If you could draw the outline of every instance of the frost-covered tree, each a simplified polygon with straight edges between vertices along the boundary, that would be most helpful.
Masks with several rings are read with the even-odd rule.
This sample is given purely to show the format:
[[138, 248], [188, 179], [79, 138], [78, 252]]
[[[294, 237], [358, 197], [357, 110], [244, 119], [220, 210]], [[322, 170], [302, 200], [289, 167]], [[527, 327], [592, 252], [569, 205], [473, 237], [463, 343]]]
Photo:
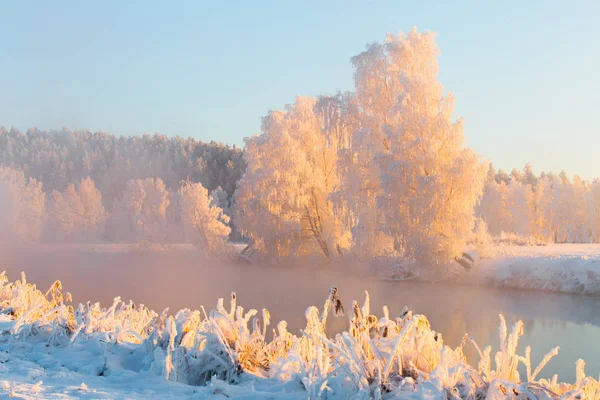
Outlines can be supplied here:
[[501, 169], [497, 171], [496, 180], [497, 183], [504, 182], [505, 186], [509, 184], [511, 180], [511, 176]]
[[439, 51], [435, 44], [433, 34], [413, 30], [405, 36], [388, 36], [383, 49], [394, 77], [392, 82], [400, 88], [393, 109], [385, 118], [392, 121], [383, 126], [384, 148], [375, 155], [379, 167], [382, 193], [378, 198], [380, 206], [385, 210], [385, 228], [402, 246], [406, 255], [427, 264], [441, 263], [460, 255], [473, 228], [474, 219], [473, 209], [481, 194], [488, 166], [469, 149], [464, 147], [463, 120], [452, 121], [454, 98], [451, 94], [444, 96], [442, 85], [437, 80], [438, 69], [437, 56]]
[[[378, 255], [393, 247], [410, 257], [429, 263], [443, 262], [460, 254], [473, 226], [473, 208], [479, 197], [486, 174], [486, 167], [477, 156], [463, 146], [462, 121], [452, 122], [453, 96], [444, 96], [442, 87], [437, 81], [437, 51], [432, 34], [421, 34], [414, 30], [404, 37], [388, 36], [386, 43], [369, 45], [365, 51], [354, 58], [356, 94], [320, 97], [318, 102], [300, 98], [284, 112], [271, 112], [263, 124], [263, 134], [248, 140], [246, 144], [247, 171], [236, 194], [236, 224], [251, 239], [257, 250], [280, 256], [289, 256], [315, 247], [330, 258], [334, 250], [351, 244], [358, 255]], [[350, 243], [350, 232], [354, 240]]]
[[47, 235], [51, 241], [55, 240], [59, 237], [63, 240], [71, 240], [76, 239], [80, 232], [83, 222], [84, 209], [81, 200], [78, 195], [74, 185], [69, 185], [65, 191], [61, 193], [56, 190], [52, 192], [48, 224], [50, 229]]
[[546, 210], [551, 202], [551, 197], [547, 196], [548, 189], [546, 185], [547, 182], [545, 178], [540, 176], [535, 178], [535, 185], [527, 185], [528, 189], [529, 208], [531, 236], [543, 242], [550, 242], [549, 225], [548, 216]]
[[595, 243], [600, 243], [600, 180], [596, 179], [591, 185], [590, 190], [588, 196], [588, 218], [589, 224], [590, 240]]
[[53, 191], [51, 204], [49, 212], [49, 224], [50, 228], [48, 234], [50, 240], [56, 240], [57, 236], [68, 241], [83, 241], [99, 239], [103, 232], [103, 225], [107, 216], [102, 201], [101, 195], [91, 178], [88, 177], [81, 180], [77, 186], [70, 184], [63, 193], [57, 191]]
[[223, 255], [226, 251], [226, 244], [231, 230], [228, 225], [229, 221], [229, 217], [223, 212], [223, 209], [214, 204], [206, 189], [199, 183], [192, 183], [188, 181], [183, 183], [182, 187], [178, 190], [178, 195], [181, 208], [181, 220], [184, 229], [186, 240], [191, 243], [204, 255], [209, 257]]
[[402, 83], [396, 69], [400, 60], [394, 58], [390, 52], [387, 43], [370, 43], [365, 51], [355, 56], [351, 60], [355, 70], [355, 80], [356, 100], [360, 121], [355, 132], [349, 149], [344, 152], [343, 165], [345, 183], [344, 194], [356, 220], [352, 230], [355, 240], [354, 251], [361, 256], [374, 256], [386, 254], [393, 249], [393, 237], [388, 230], [381, 229], [385, 222], [385, 210], [378, 206], [377, 200], [383, 193], [381, 181], [381, 166], [375, 157], [390, 148], [384, 130], [400, 121], [399, 111], [396, 106], [397, 100], [403, 90]]
[[267, 257], [283, 257], [318, 252], [327, 258], [332, 258], [350, 245], [351, 236], [341, 220], [336, 216], [331, 195], [338, 190], [340, 183], [337, 168], [337, 146], [335, 137], [325, 135], [322, 130], [322, 122], [315, 112], [316, 99], [298, 97], [295, 104], [287, 106], [285, 111], [272, 111], [263, 119], [262, 133], [246, 140], [246, 152], [247, 169], [236, 194], [235, 225], [251, 240], [254, 249]]
[[519, 181], [513, 179], [507, 187], [506, 215], [507, 217], [507, 223], [504, 230], [507, 232], [513, 232], [525, 237], [531, 237], [533, 231], [532, 227], [533, 217], [532, 190], [530, 186], [524, 185]]
[[520, 182], [524, 179], [523, 175], [520, 171], [515, 168], [513, 168], [510, 173], [511, 181], [515, 181]]
[[539, 239], [545, 242], [549, 242], [553, 240], [552, 228], [553, 220], [553, 181], [550, 174], [538, 179], [535, 194], [536, 201], [535, 199], [536, 210], [534, 211], [535, 219], [536, 234]]
[[501, 180], [498, 182], [492, 179], [486, 186], [484, 190], [483, 195], [477, 208], [477, 214], [481, 216], [486, 223], [491, 235], [498, 236], [504, 231], [506, 231], [509, 224], [509, 217], [507, 213], [508, 188], [505, 182]]
[[553, 201], [552, 206], [552, 227], [553, 241], [556, 243], [562, 243], [567, 242], [569, 238], [569, 234], [568, 230], [571, 211], [569, 208], [571, 206], [570, 189], [571, 183], [563, 170], [558, 178], [554, 179], [552, 187], [553, 191], [552, 196]]
[[0, 224], [3, 228], [0, 232], [0, 245], [7, 242], [11, 238], [13, 219], [12, 211], [13, 207], [13, 196], [9, 184], [3, 181], [0, 181]]
[[600, 203], [600, 194], [596, 181], [591, 183], [576, 176], [571, 180], [564, 171], [558, 175], [542, 172], [538, 177], [534, 174], [530, 165], [526, 164], [523, 174], [513, 173], [513, 177], [506, 186], [499, 171], [493, 181], [488, 180], [481, 202], [477, 209], [477, 214], [486, 221], [492, 234], [498, 236], [503, 232], [547, 242], [552, 241], [559, 243], [570, 242], [580, 243], [599, 242], [600, 224], [597, 217]]
[[167, 236], [167, 221], [166, 214], [170, 201], [170, 196], [161, 178], [147, 178], [128, 181], [121, 197], [114, 203], [111, 222], [112, 237], [114, 241], [125, 243], [143, 242], [164, 243]]
[[22, 242], [34, 242], [39, 240], [43, 228], [45, 217], [45, 194], [42, 190], [42, 184], [33, 179], [27, 179], [22, 171], [16, 170], [10, 168], [0, 167], [0, 220], [2, 223], [2, 233], [4, 240]]
[[543, 179], [535, 179], [536, 190], [532, 184], [527, 184], [527, 177], [524, 181], [510, 180], [508, 186], [503, 179], [495, 179], [489, 180], [484, 189], [483, 195], [479, 205], [476, 209], [476, 214], [486, 221], [490, 233], [495, 236], [499, 236], [503, 233], [511, 233], [528, 238], [530, 237], [545, 241], [548, 240], [550, 228], [549, 223], [551, 216], [547, 214], [551, 211], [550, 205], [552, 197], [552, 192], [547, 180]]
[[[331, 96], [320, 96], [315, 107], [315, 112], [321, 122], [324, 137], [332, 138], [331, 143], [337, 147], [337, 168], [339, 176], [339, 185], [337, 191], [331, 195], [334, 205], [334, 212], [343, 224], [350, 229], [353, 241], [351, 250], [358, 256], [375, 256], [389, 253], [393, 247], [389, 237], [380, 229], [383, 219], [381, 212], [376, 205], [376, 196], [380, 192], [379, 175], [377, 166], [373, 159], [374, 154], [382, 145], [382, 139], [373, 135], [375, 130], [362, 127], [368, 120], [367, 111], [362, 108], [358, 96], [353, 93], [346, 92]], [[362, 99], [366, 100], [368, 91], [365, 87]]]
[[226, 191], [219, 186], [214, 190], [210, 194], [211, 204], [222, 209], [224, 214], [229, 215], [229, 211], [231, 206], [230, 202], [229, 197]]
[[568, 209], [567, 240], [568, 242], [579, 243], [584, 243], [589, 242], [590, 236], [589, 231], [587, 228], [587, 223], [589, 216], [587, 213], [586, 194], [589, 189], [587, 183], [581, 179], [578, 175], [575, 175], [571, 184], [567, 189], [569, 202]]
[[89, 176], [81, 180], [77, 188], [77, 192], [85, 210], [84, 215], [84, 229], [90, 237], [96, 237], [102, 233], [102, 226], [108, 216], [102, 202], [102, 196], [100, 192], [97, 188], [94, 181]]
[[538, 179], [534, 172], [531, 164], [530, 163], [526, 163], [523, 169], [522, 178], [521, 182], [522, 184], [530, 186], [534, 191], [537, 184]]

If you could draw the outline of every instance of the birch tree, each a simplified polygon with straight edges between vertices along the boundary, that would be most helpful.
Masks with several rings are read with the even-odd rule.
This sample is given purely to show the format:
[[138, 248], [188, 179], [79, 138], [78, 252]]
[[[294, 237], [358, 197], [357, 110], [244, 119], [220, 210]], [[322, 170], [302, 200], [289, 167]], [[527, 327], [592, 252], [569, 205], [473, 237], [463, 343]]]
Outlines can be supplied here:
[[323, 134], [321, 121], [315, 112], [316, 99], [297, 97], [295, 104], [287, 106], [285, 111], [272, 111], [263, 120], [261, 134], [246, 140], [246, 153], [247, 169], [236, 195], [235, 225], [252, 241], [253, 248], [264, 256], [275, 258], [318, 252], [329, 260], [351, 245], [351, 236], [349, 231], [335, 214], [331, 195], [338, 190], [340, 183], [337, 168], [337, 147], [336, 139]]

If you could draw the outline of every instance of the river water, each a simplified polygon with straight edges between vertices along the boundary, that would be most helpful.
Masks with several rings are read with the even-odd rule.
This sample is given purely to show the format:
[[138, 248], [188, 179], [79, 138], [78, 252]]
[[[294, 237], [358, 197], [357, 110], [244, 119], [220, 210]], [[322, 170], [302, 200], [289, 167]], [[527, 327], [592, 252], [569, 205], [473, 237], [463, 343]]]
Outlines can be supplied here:
[[[0, 260], [0, 268], [7, 271], [10, 280], [18, 279], [20, 271], [25, 271], [29, 282], [36, 283], [42, 291], [57, 279], [61, 279], [65, 291], [71, 292], [75, 302], [98, 301], [109, 306], [115, 296], [145, 304], [158, 312], [167, 306], [174, 312], [182, 308], [198, 309], [202, 304], [208, 309], [213, 308], [219, 297], [229, 298], [231, 291], [237, 292], [239, 304], [247, 310], [267, 308], [270, 312], [273, 328], [280, 319], [286, 320], [291, 331], [297, 333], [305, 324], [304, 312], [310, 304], [321, 308], [331, 286], [336, 285], [347, 311], [353, 299], [363, 304], [365, 290], [369, 290], [372, 314], [382, 316], [381, 306], [387, 305], [393, 318], [407, 305], [414, 313], [426, 314], [434, 330], [441, 332], [445, 343], [453, 347], [457, 346], [466, 332], [482, 347], [492, 345], [492, 355], [499, 349], [498, 329], [500, 312], [506, 317], [510, 329], [518, 319], [524, 322], [524, 334], [520, 341], [519, 354], [524, 354], [525, 346], [531, 346], [534, 368], [549, 349], [560, 345], [560, 354], [548, 364], [539, 376], [550, 377], [556, 372], [562, 381], [575, 381], [575, 362], [580, 358], [586, 360], [586, 374], [597, 377], [600, 371], [600, 298], [587, 296], [412, 282], [386, 282], [354, 277], [341, 270], [331, 270], [307, 266], [285, 267], [216, 264], [201, 262], [195, 253], [176, 251], [153, 252], [95, 251], [83, 250], [67, 251], [63, 248], [46, 247], [42, 249], [16, 252]], [[329, 328], [331, 332], [343, 329], [348, 325], [348, 317], [331, 318]], [[467, 356], [474, 365], [477, 361], [474, 350], [467, 344]]]

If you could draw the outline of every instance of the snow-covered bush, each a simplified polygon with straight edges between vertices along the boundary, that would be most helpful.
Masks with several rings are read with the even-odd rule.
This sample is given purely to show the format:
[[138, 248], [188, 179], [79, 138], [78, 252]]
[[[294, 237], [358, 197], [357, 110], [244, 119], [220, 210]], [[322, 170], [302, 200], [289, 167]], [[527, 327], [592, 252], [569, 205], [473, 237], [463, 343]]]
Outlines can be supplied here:
[[0, 307], [2, 312], [11, 314], [16, 320], [10, 333], [24, 338], [41, 330], [50, 332], [50, 341], [55, 344], [65, 337], [68, 342], [68, 336], [74, 332], [75, 324], [72, 306], [67, 306], [64, 302], [71, 302], [71, 296], [68, 292], [63, 296], [61, 282], [56, 280], [45, 294], [37, 289], [36, 285], [27, 283], [24, 271], [20, 279], [11, 284], [4, 273], [0, 274]]

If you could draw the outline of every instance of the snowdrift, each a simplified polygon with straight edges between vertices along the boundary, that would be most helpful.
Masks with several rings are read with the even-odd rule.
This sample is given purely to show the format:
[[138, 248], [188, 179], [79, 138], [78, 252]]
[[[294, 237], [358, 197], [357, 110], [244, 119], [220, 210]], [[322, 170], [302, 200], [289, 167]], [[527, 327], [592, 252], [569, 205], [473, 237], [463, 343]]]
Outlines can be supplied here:
[[[225, 398], [264, 398], [381, 399], [390, 398], [421, 399], [493, 399], [516, 398], [560, 399], [596, 399], [600, 397], [600, 383], [584, 374], [584, 361], [577, 362], [577, 380], [573, 383], [559, 383], [557, 376], [550, 380], [537, 380], [537, 376], [548, 360], [558, 352], [558, 348], [551, 350], [538, 367], [531, 366], [529, 347], [523, 355], [516, 354], [518, 341], [523, 332], [522, 322], [516, 323], [509, 335], [504, 318], [500, 316], [501, 349], [493, 355], [490, 346], [482, 350], [466, 334], [459, 348], [452, 349], [444, 345], [442, 335], [432, 329], [425, 315], [414, 315], [405, 307], [399, 316], [392, 317], [385, 306], [380, 317], [371, 312], [368, 292], [362, 307], [354, 301], [348, 313], [348, 329], [332, 337], [327, 335], [327, 319], [345, 314], [337, 289], [332, 288], [322, 308], [310, 307], [306, 310], [306, 327], [296, 334], [289, 332], [285, 321], [280, 322], [270, 331], [271, 322], [268, 310], [246, 310], [237, 304], [236, 294], [232, 294], [228, 306], [221, 298], [212, 311], [183, 309], [171, 316], [167, 309], [159, 314], [142, 305], [122, 302], [118, 297], [108, 309], [92, 303], [69, 306], [70, 294], [63, 293], [61, 283], [57, 280], [45, 294], [26, 281], [25, 275], [11, 284], [3, 273], [0, 280], [0, 383], [6, 394], [28, 398], [175, 398], [212, 395]], [[469, 366], [463, 353], [464, 347], [473, 345], [481, 357], [477, 366]], [[518, 368], [522, 363], [527, 373], [521, 377]]]

